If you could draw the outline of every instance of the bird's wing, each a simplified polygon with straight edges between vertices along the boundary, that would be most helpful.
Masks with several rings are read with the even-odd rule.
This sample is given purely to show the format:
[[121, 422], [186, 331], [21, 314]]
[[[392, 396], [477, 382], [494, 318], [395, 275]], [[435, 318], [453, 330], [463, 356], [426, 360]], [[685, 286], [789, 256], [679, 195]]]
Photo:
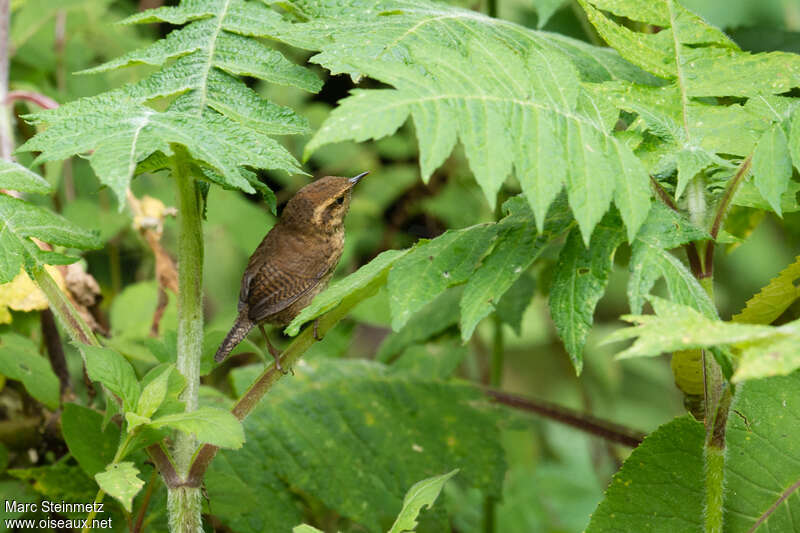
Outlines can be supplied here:
[[285, 237], [280, 243], [268, 235], [259, 247], [267, 248], [262, 253], [259, 249], [254, 255], [243, 279], [240, 294], [240, 311], [246, 305], [249, 309], [249, 318], [256, 322], [264, 321], [270, 316], [283, 310], [309, 291], [313, 289], [338, 261], [338, 257], [332, 257], [326, 253], [321, 253], [319, 257], [312, 257], [311, 251], [306, 246], [301, 253], [303, 260], [297, 260], [299, 250], [290, 249], [304, 247], [303, 243], [294, 243]]

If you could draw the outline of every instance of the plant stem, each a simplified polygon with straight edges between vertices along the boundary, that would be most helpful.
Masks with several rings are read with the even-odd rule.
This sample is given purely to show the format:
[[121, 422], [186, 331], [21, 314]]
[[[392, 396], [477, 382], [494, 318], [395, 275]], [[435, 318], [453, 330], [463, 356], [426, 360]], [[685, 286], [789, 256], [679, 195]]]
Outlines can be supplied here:
[[46, 296], [53, 314], [57, 317], [73, 342], [79, 345], [101, 346], [91, 329], [81, 317], [71, 302], [52, 277], [42, 265], [36, 265], [31, 271], [33, 280]]
[[571, 426], [577, 429], [597, 436], [609, 441], [636, 448], [644, 438], [644, 433], [604, 420], [600, 419], [588, 414], [547, 402], [523, 397], [502, 391], [490, 389], [485, 389], [485, 394], [500, 404], [526, 411], [535, 413], [554, 421]]
[[[200, 203], [201, 199], [185, 151], [176, 148], [173, 171], [177, 186], [179, 213], [178, 217], [179, 233], [179, 289], [178, 296], [177, 369], [185, 377], [187, 385], [179, 398], [185, 403], [187, 413], [197, 409], [200, 378], [200, 362], [203, 338], [202, 280], [203, 247]], [[168, 509], [171, 532], [190, 533], [202, 533], [200, 488], [184, 487], [170, 487], [168, 497]], [[178, 431], [176, 436], [173, 454], [178, 472], [182, 476], [186, 474], [197, 446], [197, 440], [193, 435]]]
[[[270, 365], [250, 386], [234, 405], [232, 413], [240, 421], [245, 419], [257, 405], [261, 399], [276, 382], [284, 376], [274, 365]], [[319, 335], [323, 336], [348, 314], [350, 310], [363, 300], [374, 294], [380, 284], [364, 288], [352, 294], [335, 308], [319, 318], [317, 330]], [[283, 368], [290, 368], [297, 362], [307, 349], [311, 347], [315, 341], [313, 330], [313, 326], [309, 325], [296, 337], [282, 353], [280, 357], [280, 363]], [[194, 458], [185, 482], [186, 486], [199, 487], [206, 471], [219, 449], [211, 444], [204, 444], [197, 453]]]

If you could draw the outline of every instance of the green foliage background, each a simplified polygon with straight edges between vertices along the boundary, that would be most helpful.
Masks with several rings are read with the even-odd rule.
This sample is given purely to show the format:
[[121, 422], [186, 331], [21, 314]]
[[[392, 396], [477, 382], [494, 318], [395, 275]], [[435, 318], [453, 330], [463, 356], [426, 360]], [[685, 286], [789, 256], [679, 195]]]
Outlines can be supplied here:
[[[15, 168], [0, 174], [0, 187], [25, 191], [25, 203], [0, 195], [1, 282], [44, 264], [65, 264], [76, 254], [101, 287], [99, 313], [110, 326], [106, 347], [85, 353], [89, 374], [121, 398], [127, 426], [102, 425], [113, 409], [86, 388], [76, 345], [64, 343], [75, 399], [60, 410], [60, 428], [39, 432], [60, 405], [57, 377], [45, 362], [39, 313], [16, 311], [0, 329], [3, 476], [0, 486], [3, 499], [92, 501], [99, 482], [116, 500], [109, 504], [116, 528], [124, 531], [148, 497], [145, 531], [167, 531], [166, 492], [140, 448], [178, 429], [224, 447], [206, 476], [208, 524], [234, 531], [287, 531], [304, 521], [326, 531], [387, 531], [400, 511], [405, 493], [415, 482], [458, 469], [431, 510], [423, 511], [419, 531], [701, 531], [704, 523], [704, 429], [686, 413], [665, 352], [712, 347], [737, 364], [730, 378], [738, 387], [728, 425], [730, 451], [725, 467], [724, 531], [746, 531], [800, 475], [796, 416], [798, 405], [797, 253], [800, 243], [797, 170], [800, 157], [800, 7], [792, 0], [705, 2], [672, 2], [496, 0], [497, 21], [478, 15], [490, 8], [478, 2], [183, 2], [181, 7], [138, 16], [132, 1], [13, 2], [11, 86], [42, 92], [65, 106], [46, 112], [21, 104], [18, 158], [45, 178]], [[222, 415], [269, 362], [255, 334], [215, 369], [211, 356], [236, 315], [239, 281], [249, 256], [275, 221], [275, 212], [313, 175], [353, 175], [370, 170], [355, 192], [336, 284], [292, 323], [277, 344], [285, 347], [302, 326], [362, 288], [378, 288], [306, 354], [242, 425]], [[204, 335], [199, 421], [183, 412], [177, 398], [184, 385], [174, 369], [178, 316], [172, 292], [156, 337], [149, 335], [159, 296], [154, 255], [135, 227], [125, 192], [177, 206], [168, 162], [186, 153], [204, 183]], [[675, 248], [709, 239], [709, 222], [685, 216], [694, 176], [705, 171], [704, 191], [712, 207], [750, 154], [753, 170], [739, 188], [718, 241], [713, 303]], [[489, 402], [477, 384], [583, 411], [651, 435], [634, 452], [565, 426]], [[131, 441], [119, 490], [101, 481], [121, 437], [137, 425], [148, 428]], [[764, 528], [797, 532], [798, 491], [793, 491]], [[681, 215], [653, 199], [648, 175], [677, 200]], [[176, 221], [167, 216], [161, 242], [174, 258], [178, 249]], [[504, 354], [499, 374], [491, 359], [498, 341]], [[50, 253], [34, 247], [31, 236], [56, 246]], [[62, 44], [56, 37], [64, 16], [69, 30]], [[697, 56], [676, 61], [674, 46]], [[636, 338], [629, 348], [602, 342]], [[596, 48], [605, 41], [620, 51]]]

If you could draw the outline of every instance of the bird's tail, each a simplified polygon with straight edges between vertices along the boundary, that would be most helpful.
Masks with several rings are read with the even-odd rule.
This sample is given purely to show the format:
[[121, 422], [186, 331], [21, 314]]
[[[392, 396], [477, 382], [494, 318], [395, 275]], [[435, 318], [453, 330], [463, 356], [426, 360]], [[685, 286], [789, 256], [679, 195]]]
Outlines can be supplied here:
[[222, 362], [235, 347], [246, 337], [249, 332], [255, 325], [245, 314], [240, 314], [237, 318], [234, 324], [222, 342], [215, 355], [215, 361], [218, 363]]

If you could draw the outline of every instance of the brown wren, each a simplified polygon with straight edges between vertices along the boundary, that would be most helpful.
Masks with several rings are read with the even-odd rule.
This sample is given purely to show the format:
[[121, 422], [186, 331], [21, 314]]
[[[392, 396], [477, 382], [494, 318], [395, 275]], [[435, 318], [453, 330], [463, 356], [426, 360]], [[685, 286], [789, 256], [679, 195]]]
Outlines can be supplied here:
[[263, 327], [264, 322], [284, 327], [326, 287], [341, 256], [344, 243], [344, 219], [349, 209], [352, 189], [368, 172], [364, 172], [352, 178], [325, 176], [303, 187], [288, 201], [278, 221], [267, 234], [250, 258], [242, 279], [238, 305], [238, 317], [216, 353], [215, 362], [222, 362], [234, 347], [242, 341], [253, 327], [259, 327], [278, 369], [282, 371], [279, 360], [280, 353], [271, 345]]

